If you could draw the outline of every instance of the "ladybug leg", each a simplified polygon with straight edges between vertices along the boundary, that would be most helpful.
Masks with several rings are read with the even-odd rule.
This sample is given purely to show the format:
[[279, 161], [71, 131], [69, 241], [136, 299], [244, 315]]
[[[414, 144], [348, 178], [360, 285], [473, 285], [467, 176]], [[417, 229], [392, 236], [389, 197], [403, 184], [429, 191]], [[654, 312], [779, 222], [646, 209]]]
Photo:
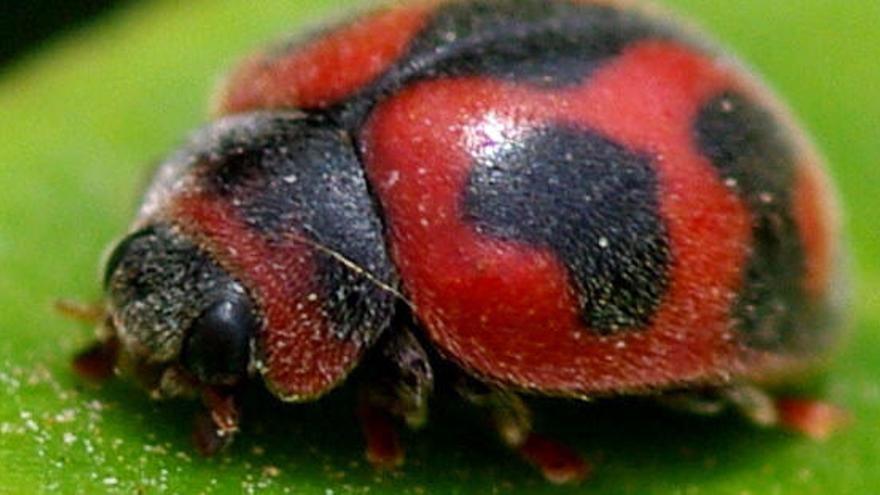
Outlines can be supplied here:
[[764, 391], [754, 386], [742, 385], [722, 390], [724, 395], [737, 410], [754, 423], [763, 426], [777, 426], [806, 436], [815, 440], [824, 440], [850, 420], [848, 413], [842, 409], [829, 403], [809, 398], [789, 397], [773, 397]]
[[829, 403], [807, 398], [782, 397], [775, 400], [776, 408], [780, 426], [804, 435], [815, 440], [824, 440], [840, 429], [847, 425], [852, 419], [848, 412], [839, 407]]
[[194, 445], [199, 453], [205, 456], [212, 456], [230, 444], [239, 429], [240, 412], [235, 395], [231, 389], [223, 387], [207, 386], [201, 392], [201, 398], [205, 408], [196, 415], [192, 437]]
[[722, 388], [714, 388], [699, 390], [691, 390], [667, 393], [657, 397], [657, 401], [660, 405], [675, 411], [706, 416], [717, 415], [733, 407], [752, 422], [759, 425], [770, 426], [776, 423], [775, 411], [771, 398], [759, 389], [749, 386], [734, 386]]
[[205, 393], [202, 386], [197, 379], [187, 372], [181, 366], [169, 366], [159, 373], [158, 380], [150, 391], [150, 396], [155, 399], [160, 400], [175, 398], [180, 398], [193, 399], [202, 396], [204, 400]]
[[375, 405], [371, 397], [371, 392], [367, 389], [363, 389], [361, 395], [357, 411], [357, 416], [363, 432], [366, 444], [365, 455], [366, 459], [377, 469], [392, 469], [402, 465], [404, 458], [404, 452], [400, 442], [393, 416], [386, 410]]
[[754, 424], [763, 427], [772, 427], [778, 425], [779, 421], [779, 417], [774, 400], [770, 395], [763, 390], [752, 385], [737, 385], [720, 389], [720, 397], [740, 414]]
[[115, 371], [119, 354], [119, 341], [115, 336], [104, 341], [97, 341], [88, 347], [77, 353], [74, 357], [72, 364], [74, 371], [80, 376], [88, 380], [96, 382], [100, 382], [112, 377]]
[[88, 347], [75, 354], [72, 364], [74, 371], [80, 376], [91, 381], [100, 382], [113, 376], [118, 366], [120, 359], [120, 343], [115, 329], [102, 304], [85, 304], [69, 301], [56, 301], [56, 310], [65, 317], [96, 325], [97, 340]]
[[481, 408], [488, 410], [491, 423], [504, 444], [515, 451], [525, 460], [540, 470], [547, 480], [556, 484], [578, 483], [588, 475], [589, 467], [579, 454], [566, 446], [544, 437], [532, 431], [532, 413], [518, 395], [508, 391], [491, 387], [468, 378], [464, 378], [457, 388], [462, 397]]
[[396, 332], [382, 345], [361, 388], [357, 413], [366, 441], [366, 456], [369, 462], [379, 468], [394, 468], [402, 464], [405, 455], [395, 428], [395, 419], [401, 420], [409, 427], [414, 429], [423, 426], [426, 420], [428, 399], [433, 389], [433, 371], [426, 352], [410, 330], [405, 327], [398, 327]]
[[660, 398], [661, 404], [675, 409], [698, 414], [717, 414], [731, 407], [754, 424], [764, 427], [780, 427], [817, 440], [825, 439], [849, 421], [849, 414], [840, 408], [829, 403], [807, 398], [783, 397], [774, 397], [762, 389], [753, 385], [740, 384], [713, 390], [695, 391], [664, 395]]

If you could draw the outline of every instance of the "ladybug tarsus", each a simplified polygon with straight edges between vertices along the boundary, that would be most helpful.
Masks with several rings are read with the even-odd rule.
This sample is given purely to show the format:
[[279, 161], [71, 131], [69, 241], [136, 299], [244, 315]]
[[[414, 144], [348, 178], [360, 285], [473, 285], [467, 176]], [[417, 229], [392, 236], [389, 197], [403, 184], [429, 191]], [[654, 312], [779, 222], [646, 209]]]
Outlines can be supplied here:
[[463, 399], [475, 406], [487, 411], [491, 425], [498, 434], [503, 443], [510, 447], [514, 448], [524, 443], [531, 431], [532, 425], [532, 415], [530, 410], [520, 397], [515, 393], [482, 383], [460, 372], [456, 378], [455, 390]]
[[775, 396], [756, 386], [745, 384], [738, 384], [720, 388], [679, 392], [664, 394], [657, 398], [658, 403], [668, 408], [693, 414], [708, 415], [716, 415], [731, 408], [754, 425], [768, 428], [779, 427], [802, 435], [815, 440], [823, 440], [847, 424], [851, 417], [847, 411], [830, 403], [810, 398]]
[[105, 341], [98, 341], [76, 354], [72, 363], [75, 372], [80, 376], [94, 382], [100, 382], [109, 379], [114, 375], [119, 353], [119, 342], [117, 338], [113, 337]]
[[195, 449], [198, 453], [204, 457], [209, 457], [213, 456], [225, 448], [229, 443], [229, 438], [220, 436], [216, 426], [209, 412], [202, 410], [197, 412], [194, 418], [194, 424], [192, 432], [192, 442]]
[[852, 416], [845, 410], [831, 403], [808, 398], [783, 397], [776, 400], [775, 405], [778, 414], [780, 426], [786, 429], [803, 435], [815, 440], [825, 440], [835, 432], [844, 427], [852, 421]]
[[532, 413], [520, 396], [510, 391], [501, 389], [478, 382], [460, 373], [456, 385], [456, 391], [468, 402], [487, 411], [491, 427], [495, 430], [502, 442], [539, 470], [548, 481], [555, 484], [571, 484], [580, 482], [588, 476], [589, 466], [578, 453], [566, 446], [532, 431]]
[[528, 462], [540, 470], [546, 480], [557, 485], [579, 483], [586, 479], [591, 469], [589, 464], [584, 461], [582, 457], [570, 448], [564, 445], [531, 432], [522, 444], [516, 448], [517, 452]]
[[367, 364], [369, 370], [361, 384], [357, 414], [366, 442], [366, 457], [371, 464], [381, 468], [396, 468], [403, 462], [404, 452], [395, 427], [395, 420], [400, 420], [412, 429], [420, 428], [426, 422], [428, 401], [433, 390], [434, 380], [433, 369], [426, 351], [412, 333], [410, 325], [398, 324], [393, 332], [379, 343], [380, 347], [371, 362]]
[[212, 456], [230, 445], [239, 429], [240, 412], [233, 392], [223, 388], [209, 386], [204, 388], [201, 395], [204, 408], [196, 413], [195, 422], [192, 437], [195, 448], [203, 456]]
[[382, 470], [394, 469], [402, 465], [404, 460], [404, 452], [391, 414], [386, 410], [372, 404], [369, 399], [362, 398], [356, 413], [366, 441], [365, 456], [367, 461], [375, 467]]

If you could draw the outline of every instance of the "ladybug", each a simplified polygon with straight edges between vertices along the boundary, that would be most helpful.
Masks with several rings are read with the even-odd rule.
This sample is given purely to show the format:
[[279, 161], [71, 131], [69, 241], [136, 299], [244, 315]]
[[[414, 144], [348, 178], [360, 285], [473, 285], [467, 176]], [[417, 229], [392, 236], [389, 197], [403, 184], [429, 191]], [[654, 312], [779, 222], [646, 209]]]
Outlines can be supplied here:
[[588, 467], [575, 452], [532, 431], [524, 394], [584, 399], [638, 394], [698, 412], [732, 406], [760, 424], [782, 426], [821, 437], [837, 424], [843, 412], [818, 400], [773, 395], [776, 385], [798, 383], [826, 360], [841, 332], [843, 288], [836, 202], [819, 156], [782, 106], [736, 61], [690, 32], [637, 6], [584, 0], [467, 0], [403, 4], [374, 11], [347, 23], [259, 53], [234, 70], [215, 98], [215, 118], [158, 167], [131, 228], [106, 260], [98, 342], [75, 359], [77, 369], [92, 377], [127, 372], [157, 397], [201, 397], [206, 409], [196, 422], [196, 446], [208, 455], [227, 445], [237, 431], [241, 390], [259, 380], [281, 402], [312, 402], [342, 384], [361, 362], [359, 413], [372, 463], [392, 467], [403, 459], [394, 424], [422, 425], [438, 369], [463, 399], [485, 408], [500, 438], [554, 482], [582, 479]]

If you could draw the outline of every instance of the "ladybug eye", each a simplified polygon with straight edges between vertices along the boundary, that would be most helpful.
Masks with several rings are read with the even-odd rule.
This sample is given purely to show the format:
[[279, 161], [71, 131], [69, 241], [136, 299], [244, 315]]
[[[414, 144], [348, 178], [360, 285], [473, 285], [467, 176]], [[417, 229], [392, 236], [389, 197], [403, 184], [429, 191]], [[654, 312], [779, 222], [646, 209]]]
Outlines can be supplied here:
[[245, 294], [232, 294], [209, 306], [191, 325], [183, 347], [181, 358], [184, 367], [203, 382], [213, 384], [230, 383], [246, 374], [250, 351], [250, 340], [255, 331], [257, 323], [250, 300]]

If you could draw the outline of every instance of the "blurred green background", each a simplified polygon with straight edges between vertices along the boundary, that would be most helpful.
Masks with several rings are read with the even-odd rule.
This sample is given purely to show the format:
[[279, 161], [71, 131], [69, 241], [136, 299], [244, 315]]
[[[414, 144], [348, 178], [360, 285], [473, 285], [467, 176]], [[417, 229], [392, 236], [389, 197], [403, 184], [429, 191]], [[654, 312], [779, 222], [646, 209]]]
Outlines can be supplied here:
[[[550, 487], [496, 443], [475, 414], [451, 401], [436, 400], [429, 426], [417, 434], [404, 433], [409, 461], [399, 473], [375, 473], [363, 462], [361, 439], [352, 419], [350, 390], [344, 389], [313, 405], [281, 407], [257, 393], [252, 398], [241, 437], [225, 455], [207, 461], [194, 456], [189, 443], [192, 403], [155, 404], [126, 382], [114, 381], [101, 388], [85, 386], [69, 372], [69, 356], [89, 340], [89, 329], [58, 318], [50, 308], [55, 297], [98, 298], [97, 261], [104, 246], [125, 228], [147, 167], [179, 142], [188, 130], [204, 122], [206, 101], [220, 74], [247, 51], [305, 24], [350, 11], [357, 3], [325, 0], [201, 0], [185, 1], [132, 2], [8, 65], [0, 79], [0, 315], [0, 493], [405, 493], [776, 494], [873, 494], [880, 485], [880, 333], [880, 266], [875, 258], [880, 252], [880, 90], [880, 2], [825, 0], [776, 1], [758, 0], [717, 1], [669, 0], [664, 3], [700, 23], [760, 71], [794, 108], [827, 156], [847, 210], [857, 288], [853, 309], [854, 334], [829, 374], [827, 396], [853, 411], [855, 424], [826, 443], [814, 443], [779, 432], [756, 430], [733, 416], [707, 419], [673, 415], [639, 403], [585, 404], [538, 402], [538, 427], [573, 444], [596, 464], [595, 475], [581, 487]], [[9, 39], [30, 29], [28, 21], [6, 22], [2, 33]]]

